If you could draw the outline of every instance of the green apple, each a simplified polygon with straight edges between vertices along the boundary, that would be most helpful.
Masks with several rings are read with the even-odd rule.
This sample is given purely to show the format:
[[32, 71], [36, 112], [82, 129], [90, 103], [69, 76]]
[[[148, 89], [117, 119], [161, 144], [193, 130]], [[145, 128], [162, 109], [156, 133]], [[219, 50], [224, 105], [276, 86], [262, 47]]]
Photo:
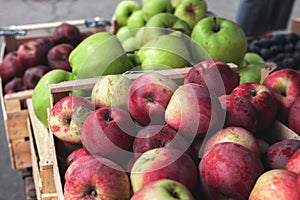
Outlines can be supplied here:
[[246, 52], [245, 56], [244, 57], [244, 61], [243, 65], [246, 66], [250, 64], [265, 63], [264, 59], [258, 54], [253, 52]]
[[131, 63], [121, 43], [117, 37], [111, 33], [107, 32], [99, 32], [90, 36], [81, 42], [71, 53], [69, 57], [69, 61], [72, 69], [72, 72], [76, 75], [78, 79], [87, 78], [110, 74], [120, 74], [131, 69], [132, 67]]
[[173, 7], [170, 1], [171, 0], [153, 0], [149, 1], [143, 1], [142, 10], [144, 14], [144, 19], [147, 21], [155, 15], [159, 13], [173, 13]]
[[133, 0], [123, 0], [119, 2], [115, 9], [114, 14], [116, 20], [118, 24], [118, 25], [123, 26], [127, 25], [127, 21], [128, 19], [131, 15], [133, 13], [136, 11], [141, 9], [141, 7], [139, 3]]
[[162, 35], [146, 43], [137, 53], [137, 60], [141, 63], [143, 71], [152, 70], [157, 70], [175, 68], [179, 68], [186, 67], [191, 65], [189, 61], [190, 57], [189, 49], [188, 49], [185, 41], [181, 34], [170, 34], [168, 35]]
[[145, 26], [146, 22], [144, 18], [144, 15], [142, 10], [138, 10], [134, 12], [133, 12], [129, 18], [128, 17], [127, 24], [128, 28], [131, 29], [141, 28], [141, 27]]
[[135, 35], [133, 34], [134, 32], [130, 30], [127, 26], [123, 26], [121, 27], [120, 27], [116, 33], [116, 35], [120, 42], [122, 42], [129, 38], [130, 37]]
[[261, 79], [261, 70], [266, 67], [266, 64], [262, 63], [257, 63], [255, 64], [250, 64], [245, 67], [242, 67], [238, 69], [238, 72], [240, 76], [240, 84], [248, 82], [260, 83]]
[[34, 112], [38, 119], [47, 127], [48, 127], [48, 118], [47, 109], [50, 108], [50, 92], [48, 86], [50, 84], [57, 83], [65, 81], [74, 80], [76, 80], [76, 76], [73, 73], [58, 69], [54, 69], [45, 74], [39, 81], [33, 91], [32, 97], [32, 101]]
[[206, 17], [206, 2], [202, 0], [183, 0], [176, 8], [174, 12], [174, 15], [188, 23], [191, 28], [193, 28], [197, 22], [205, 17]]
[[212, 16], [210, 17], [206, 17], [200, 20], [194, 27], [192, 32], [191, 37], [194, 41], [208, 52], [212, 59], [222, 61], [226, 63], [233, 63], [241, 67], [247, 48], [247, 38], [244, 32], [239, 25], [230, 20], [220, 17]]

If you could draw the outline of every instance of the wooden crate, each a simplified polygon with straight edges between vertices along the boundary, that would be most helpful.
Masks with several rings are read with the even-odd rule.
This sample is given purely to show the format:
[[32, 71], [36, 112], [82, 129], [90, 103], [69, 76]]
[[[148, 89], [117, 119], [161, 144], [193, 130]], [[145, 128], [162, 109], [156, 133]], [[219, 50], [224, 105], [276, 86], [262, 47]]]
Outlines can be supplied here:
[[[11, 160], [12, 169], [21, 170], [32, 166], [30, 147], [30, 142], [29, 140], [30, 136], [29, 132], [30, 126], [28, 111], [26, 107], [22, 107], [22, 101], [26, 101], [26, 99], [31, 97], [33, 90], [22, 91], [11, 94], [4, 95], [1, 83], [0, 99], [1, 97], [1, 106], [4, 120], [5, 130], [7, 138]], [[29, 40], [37, 38], [50, 38], [54, 28], [64, 22], [74, 25], [76, 25], [83, 34], [92, 34], [96, 32], [105, 31], [108, 21], [99, 18], [91, 21], [83, 20], [84, 19], [63, 21], [47, 23], [23, 25], [10, 27], [7, 27], [6, 30], [11, 31], [27, 31], [27, 36], [11, 35], [6, 35], [0, 49], [0, 63], [6, 54], [17, 49], [20, 45]], [[92, 26], [95, 25], [99, 25], [94, 27], [87, 27], [86, 25]], [[0, 81], [2, 83], [1, 78]]]

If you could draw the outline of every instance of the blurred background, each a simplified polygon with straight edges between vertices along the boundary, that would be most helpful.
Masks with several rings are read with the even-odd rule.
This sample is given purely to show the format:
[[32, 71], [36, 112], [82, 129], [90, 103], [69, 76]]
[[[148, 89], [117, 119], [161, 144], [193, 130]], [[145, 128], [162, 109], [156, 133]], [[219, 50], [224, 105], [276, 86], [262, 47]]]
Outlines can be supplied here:
[[[67, 20], [82, 19], [92, 20], [96, 16], [110, 20], [113, 14], [115, 8], [119, 1], [120, 0], [41, 0], [0, 0], [0, 28], [13, 25], [20, 25], [41, 23]], [[0, 199], [17, 200], [25, 199], [24, 188], [24, 183], [22, 179], [22, 174], [13, 170], [11, 166], [6, 137], [3, 122], [2, 109], [0, 115], [0, 195], [1, 195]], [[239, 0], [228, 0], [224, 1], [220, 0], [207, 0], [208, 10], [219, 16], [235, 21], [236, 15], [238, 10]], [[300, 17], [300, 0], [296, 0], [292, 11], [290, 19]], [[3, 37], [0, 36], [0, 42], [3, 43]], [[290, 25], [286, 28], [289, 29]]]

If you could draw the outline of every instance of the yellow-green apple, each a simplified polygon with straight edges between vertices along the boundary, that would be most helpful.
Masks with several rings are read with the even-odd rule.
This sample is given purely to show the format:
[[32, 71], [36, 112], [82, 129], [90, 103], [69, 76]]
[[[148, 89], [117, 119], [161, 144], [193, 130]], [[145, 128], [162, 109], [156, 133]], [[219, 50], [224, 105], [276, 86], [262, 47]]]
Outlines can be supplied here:
[[144, 19], [147, 21], [148, 21], [154, 16], [160, 13], [173, 13], [173, 7], [170, 1], [171, 0], [154, 0], [150, 1], [143, 1], [142, 4], [142, 10], [144, 15]]
[[240, 84], [248, 82], [259, 83], [260, 83], [262, 79], [261, 74], [262, 69], [266, 67], [266, 64], [261, 63], [258, 63], [254, 64], [248, 64], [248, 65], [244, 67], [240, 67], [239, 66], [238, 71], [240, 78]]
[[206, 1], [202, 0], [182, 0], [176, 7], [174, 13], [174, 15], [188, 23], [191, 28], [193, 29], [196, 23], [199, 23], [197, 22], [205, 17], [206, 17], [207, 8]]
[[298, 149], [298, 151], [297, 149], [289, 159], [286, 165], [286, 169], [297, 174], [300, 174], [300, 149]]
[[[82, 125], [85, 120], [95, 109], [94, 104], [89, 100], [84, 97], [80, 96], [67, 96], [62, 98], [57, 102], [53, 106], [50, 110], [48, 120], [48, 124], [49, 128], [54, 136], [63, 141], [74, 144], [81, 144], [80, 132], [81, 134]], [[82, 112], [80, 116], [76, 116], [75, 113], [78, 108], [83, 107], [88, 114], [85, 116]], [[76, 123], [76, 121], [83, 121], [80, 123]], [[76, 120], [74, 117], [78, 117]]]
[[239, 85], [239, 76], [235, 70], [231, 69], [229, 65], [221, 61], [215, 60], [206, 60], [193, 65], [193, 66], [188, 72], [186, 76], [185, 75], [184, 83], [194, 83], [201, 84], [208, 88], [211, 92], [213, 92], [218, 96], [220, 96], [226, 94], [230, 94], [233, 89]]
[[223, 125], [225, 117], [225, 113], [223, 112], [218, 98], [214, 93], [210, 93], [208, 89], [200, 84], [192, 83], [188, 83], [178, 87], [175, 91], [170, 100], [165, 112], [165, 120], [168, 125], [184, 135], [184, 137], [187, 138], [203, 137], [209, 132], [219, 128]]
[[198, 152], [193, 148], [189, 146], [192, 145], [175, 130], [167, 125], [149, 125], [145, 127], [144, 127], [138, 131], [133, 143], [133, 151], [135, 154], [136, 159], [138, 157], [143, 153], [151, 149], [162, 147], [170, 147], [175, 148], [184, 152], [190, 156], [194, 161], [197, 165], [199, 161]]
[[253, 135], [252, 133], [245, 129], [241, 127], [235, 126], [229, 126], [218, 131], [210, 137], [209, 137], [204, 146], [204, 154], [208, 153], [212, 148], [214, 145], [219, 143], [226, 142], [231, 142], [239, 144], [247, 148], [251, 151], [259, 158], [261, 157], [261, 152], [260, 147], [257, 140]]
[[25, 90], [24, 83], [23, 84], [23, 79], [20, 77], [15, 77], [12, 79], [4, 85], [4, 94], [9, 94]]
[[54, 69], [44, 74], [44, 75], [39, 81], [33, 91], [32, 96], [32, 102], [34, 110], [34, 112], [38, 119], [47, 127], [48, 127], [48, 118], [47, 109], [50, 108], [50, 92], [48, 86], [50, 84], [57, 83], [65, 81], [74, 80], [76, 79], [76, 76], [70, 72], [58, 69]]
[[231, 126], [238, 126], [246, 129], [252, 133], [253, 134], [254, 134], [257, 128], [257, 114], [255, 109], [252, 103], [246, 98], [245, 97], [233, 94], [229, 94], [227, 95], [223, 95], [219, 96], [219, 100], [223, 109], [224, 109], [226, 113], [226, 117], [224, 127]]
[[51, 70], [53, 69], [48, 66], [43, 65], [39, 65], [37, 66], [31, 67], [27, 69], [26, 70], [23, 75], [23, 79], [24, 87], [27, 89], [34, 89], [38, 82], [44, 75], [45, 74]]
[[119, 26], [120, 24], [121, 28], [122, 26], [126, 26], [129, 18], [135, 11], [141, 10], [141, 7], [139, 3], [133, 0], [121, 0], [117, 5], [114, 12], [114, 16]]
[[239, 85], [233, 89], [232, 94], [242, 96], [248, 99], [252, 104], [256, 110], [257, 114], [257, 131], [263, 130], [271, 126], [271, 125], [274, 121], [276, 119], [277, 109], [277, 105], [278, 103], [276, 98], [272, 91], [264, 85], [258, 83], [254, 83], [248, 82], [249, 83], [244, 83]]
[[74, 48], [73, 45], [66, 43], [61, 43], [54, 46], [48, 51], [47, 56], [48, 65], [52, 68], [55, 69], [61, 69], [67, 71], [71, 71], [71, 69], [69, 61], [69, 56], [71, 52]]
[[297, 175], [294, 173], [284, 169], [272, 169], [274, 170], [269, 170], [263, 173], [257, 180], [250, 194], [248, 199], [251, 200], [269, 199], [278, 200], [296, 200], [300, 198], [300, 194], [297, 190]]
[[52, 41], [56, 44], [64, 43], [68, 43], [75, 47], [76, 46], [81, 42], [81, 34], [79, 28], [75, 25], [67, 23], [62, 23], [55, 28], [52, 34]]
[[267, 167], [270, 169], [285, 169], [287, 163], [290, 158], [300, 147], [300, 140], [292, 139], [284, 139], [270, 145], [268, 149], [267, 156]]
[[140, 28], [145, 26], [146, 22], [146, 20], [144, 18], [144, 14], [142, 10], [138, 10], [134, 12], [128, 17], [127, 23], [127, 27], [130, 29], [135, 29]]
[[194, 198], [191, 192], [182, 184], [180, 182], [169, 179], [159, 179], [161, 180], [154, 181], [148, 184], [143, 187], [131, 197], [131, 200], [162, 200], [160, 199], [169, 200], [173, 199], [184, 200], [194, 200]]
[[185, 42], [184, 37], [186, 36], [179, 34], [169, 34], [165, 35], [161, 35], [156, 38], [151, 40], [141, 47], [141, 48], [137, 53], [137, 59], [139, 63], [141, 63], [143, 71], [156, 70], [175, 68], [181, 68], [186, 67], [191, 65], [189, 61], [190, 59], [190, 55], [188, 47]]
[[170, 78], [159, 73], [154, 71], [152, 72], [147, 72], [142, 74], [136, 79], [132, 82], [129, 88], [128, 93], [128, 110], [133, 119], [139, 124], [143, 126], [151, 124], [165, 124], [164, 116], [165, 114], [165, 110], [168, 104], [170, 99], [174, 92], [178, 87], [175, 81]]
[[227, 19], [215, 16], [209, 16], [199, 21], [194, 27], [192, 32], [191, 37], [196, 43], [206, 50], [211, 57], [213, 59], [222, 61], [226, 63], [233, 63], [239, 66], [242, 64], [247, 48], [247, 38], [241, 27], [232, 21]]
[[166, 178], [177, 181], [186, 186], [192, 193], [195, 192], [198, 182], [197, 168], [193, 160], [188, 155], [181, 151], [177, 149], [168, 147], [161, 147], [146, 151], [135, 161], [131, 170], [130, 177], [133, 193], [135, 193], [143, 187], [151, 182]]
[[269, 88], [274, 94], [279, 103], [278, 106], [278, 118], [284, 122], [288, 121], [287, 120], [289, 111], [291, 106], [294, 102], [300, 95], [300, 75], [298, 71], [291, 69], [282, 69], [273, 72], [267, 76], [263, 82], [263, 84]]
[[[78, 79], [87, 78], [110, 74], [120, 74], [131, 69], [132, 68], [131, 63], [124, 50], [121, 43], [116, 36], [111, 33], [107, 32], [99, 32], [90, 36], [83, 41], [77, 46], [74, 49], [69, 56], [69, 61], [72, 69], [72, 73], [76, 75]], [[107, 50], [104, 51], [103, 49], [109, 49], [109, 51]]]
[[264, 59], [257, 53], [251, 52], [246, 52], [244, 57], [243, 66], [247, 66], [251, 64], [259, 64], [257, 63], [263, 64], [265, 63]]
[[288, 124], [289, 128], [299, 135], [300, 135], [300, 123], [299, 125], [300, 117], [300, 97], [298, 97], [292, 105], [289, 112], [288, 117]]
[[85, 199], [102, 199], [104, 200], [119, 199], [130, 200], [130, 182], [128, 177], [126, 173], [115, 163], [107, 159], [99, 157], [95, 158], [91, 156], [82, 156], [77, 159], [68, 167], [65, 178], [64, 191], [64, 199], [68, 200]]
[[108, 75], [100, 77], [94, 86], [93, 85], [91, 96], [91, 100], [97, 108], [98, 107], [108, 107], [121, 108], [127, 110], [128, 94], [128, 90], [130, 85], [132, 81], [128, 78], [127, 77], [120, 74], [115, 74], [113, 75]]
[[27, 41], [19, 46], [17, 51], [18, 57], [18, 59], [23, 68], [27, 69], [27, 68], [38, 65], [47, 65], [47, 54], [49, 50], [53, 45], [51, 40], [49, 39], [40, 38], [36, 39], [32, 39], [28, 41]]
[[260, 159], [251, 151], [245, 147], [239, 144], [231, 142], [223, 142], [214, 145], [208, 153], [204, 155], [200, 162], [199, 167], [200, 178], [204, 193], [207, 199], [229, 199], [242, 200], [247, 199], [257, 179], [264, 171], [264, 167]]
[[26, 68], [22, 66], [18, 59], [18, 55], [16, 50], [6, 54], [3, 59], [3, 60], [0, 65], [0, 73], [1, 79], [3, 84], [5, 84], [9, 81], [15, 77], [22, 77], [23, 74], [26, 69]]
[[120, 165], [127, 164], [128, 160], [132, 157], [132, 145], [134, 137], [136, 133], [136, 126], [133, 121], [128, 112], [122, 109], [118, 108], [112, 108], [104, 107], [96, 110], [91, 114], [88, 117], [84, 122], [81, 131], [81, 139], [83, 147], [93, 156], [102, 156], [112, 160]]

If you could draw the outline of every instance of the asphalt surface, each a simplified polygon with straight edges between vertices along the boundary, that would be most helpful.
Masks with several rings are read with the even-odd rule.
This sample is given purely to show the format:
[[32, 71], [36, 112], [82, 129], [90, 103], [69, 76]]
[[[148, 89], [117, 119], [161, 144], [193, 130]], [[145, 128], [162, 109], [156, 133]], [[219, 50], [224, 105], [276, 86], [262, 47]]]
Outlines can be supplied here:
[[[0, 0], [0, 28], [13, 25], [19, 25], [32, 24], [79, 19], [92, 19], [97, 16], [102, 17], [107, 19], [111, 19], [115, 8], [119, 1], [115, 0], [106, 1], [102, 0], [30, 0]], [[1, 109], [0, 122], [0, 199], [13, 200], [18, 200], [25, 199], [24, 190], [24, 183], [20, 172], [14, 171], [11, 166], [6, 137], [3, 122], [2, 110]], [[208, 9], [219, 16], [229, 19], [234, 21], [238, 7], [239, 0], [228, 0], [224, 1], [220, 0], [207, 0], [208, 5]], [[300, 0], [296, 0], [291, 17], [291, 18], [300, 17]], [[3, 40], [1, 36], [0, 40], [1, 44]]]

